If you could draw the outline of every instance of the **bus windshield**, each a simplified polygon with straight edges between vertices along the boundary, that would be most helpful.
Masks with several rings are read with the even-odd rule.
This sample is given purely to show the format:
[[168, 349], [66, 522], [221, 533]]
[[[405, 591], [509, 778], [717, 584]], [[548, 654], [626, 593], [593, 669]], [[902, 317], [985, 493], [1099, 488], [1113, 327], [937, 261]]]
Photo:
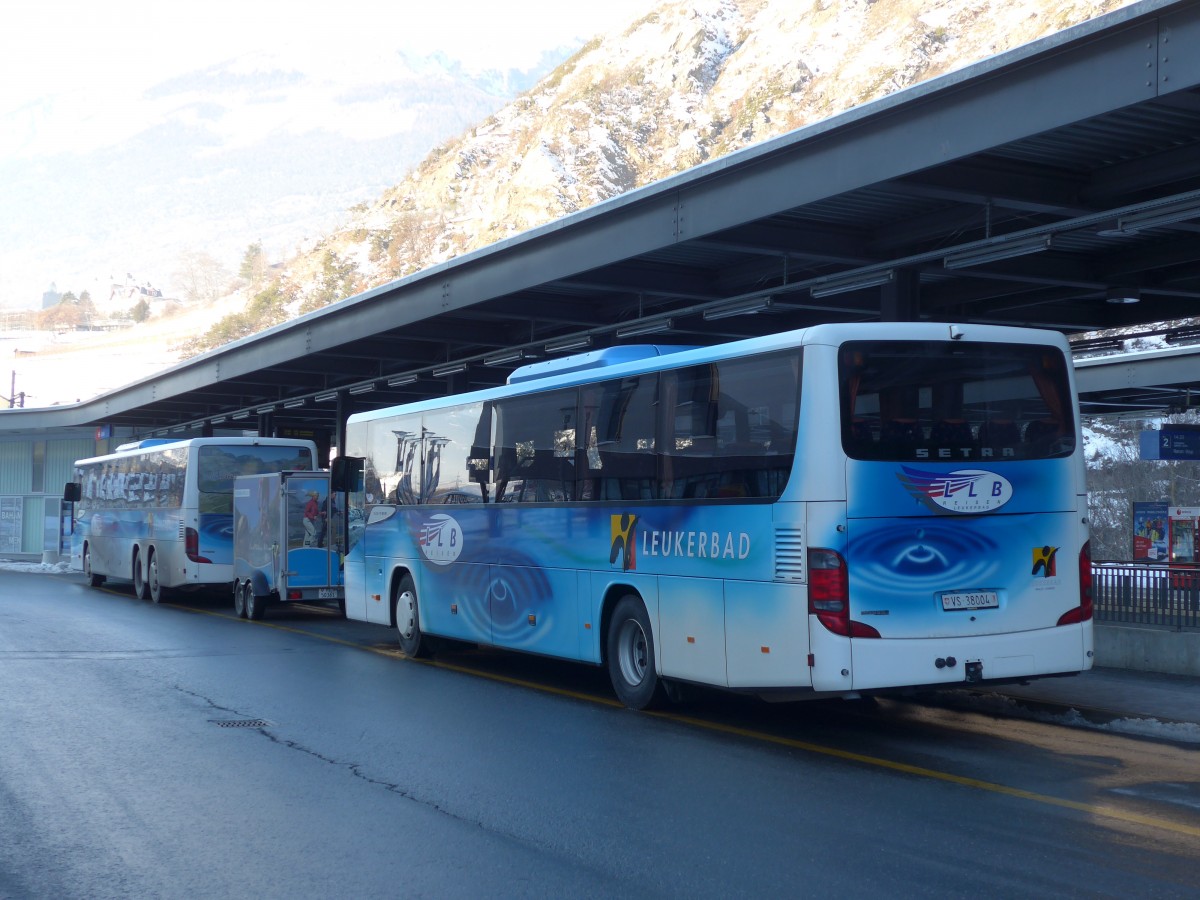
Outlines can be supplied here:
[[842, 444], [848, 457], [864, 460], [906, 461], [1025, 460], [1067, 457], [1074, 452], [1076, 442], [1066, 358], [1057, 348], [1033, 345], [961, 342], [861, 341], [845, 343], [839, 354]]

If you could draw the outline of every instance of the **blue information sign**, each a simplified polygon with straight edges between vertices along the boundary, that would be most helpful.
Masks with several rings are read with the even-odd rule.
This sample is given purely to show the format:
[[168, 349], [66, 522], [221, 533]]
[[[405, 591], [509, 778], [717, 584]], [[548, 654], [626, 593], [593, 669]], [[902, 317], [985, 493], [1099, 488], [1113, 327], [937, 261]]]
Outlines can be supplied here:
[[1166, 427], [1156, 431], [1145, 431], [1141, 433], [1140, 447], [1142, 459], [1175, 460], [1200, 460], [1200, 430], [1170, 428]]

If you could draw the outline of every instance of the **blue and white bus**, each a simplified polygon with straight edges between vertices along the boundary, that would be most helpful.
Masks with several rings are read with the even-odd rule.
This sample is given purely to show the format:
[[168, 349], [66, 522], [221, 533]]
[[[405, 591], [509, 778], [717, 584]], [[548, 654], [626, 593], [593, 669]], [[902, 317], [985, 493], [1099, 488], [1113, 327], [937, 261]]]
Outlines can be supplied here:
[[168, 589], [180, 587], [229, 587], [233, 581], [232, 499], [234, 478], [238, 475], [315, 468], [318, 453], [312, 441], [253, 437], [219, 437], [176, 441], [148, 440], [125, 445], [115, 453], [75, 462], [75, 482], [67, 487], [66, 498], [75, 501], [71, 537], [71, 564], [84, 572], [93, 587], [110, 578], [131, 579], [137, 596], [160, 602]]
[[644, 708], [690, 682], [785, 699], [1016, 680], [1080, 672], [1091, 667], [1093, 643], [1085, 475], [1072, 370], [1065, 338], [1053, 332], [1005, 327], [924, 323], [830, 324], [706, 348], [624, 347], [525, 366], [502, 387], [351, 416], [346, 452], [364, 460], [360, 490], [352, 492], [346, 583], [347, 616], [396, 627], [406, 654], [428, 653], [432, 636], [605, 665], [618, 697], [629, 707]]

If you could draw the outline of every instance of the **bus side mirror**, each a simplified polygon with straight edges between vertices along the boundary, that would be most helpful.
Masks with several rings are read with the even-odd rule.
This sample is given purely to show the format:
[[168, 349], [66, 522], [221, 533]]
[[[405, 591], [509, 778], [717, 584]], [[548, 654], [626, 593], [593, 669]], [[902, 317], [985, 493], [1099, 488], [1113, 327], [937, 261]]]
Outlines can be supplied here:
[[363, 491], [364, 479], [364, 458], [340, 456], [331, 461], [330, 474], [330, 491], [335, 492], [355, 493]]
[[81, 483], [75, 482], [67, 482], [64, 487], [63, 500], [66, 502], [79, 502], [82, 496], [81, 487]]

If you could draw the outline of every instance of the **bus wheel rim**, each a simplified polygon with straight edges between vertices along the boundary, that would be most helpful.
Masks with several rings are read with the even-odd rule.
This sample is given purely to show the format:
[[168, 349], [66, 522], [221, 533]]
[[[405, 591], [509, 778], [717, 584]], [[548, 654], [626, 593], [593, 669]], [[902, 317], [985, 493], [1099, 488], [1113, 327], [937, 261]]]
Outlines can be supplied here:
[[618, 661], [622, 676], [629, 685], [639, 685], [644, 679], [647, 668], [647, 643], [644, 631], [638, 622], [630, 620], [622, 624], [618, 646]]
[[397, 625], [402, 636], [406, 639], [412, 638], [415, 628], [415, 595], [410, 591], [404, 591], [400, 594], [397, 606]]

